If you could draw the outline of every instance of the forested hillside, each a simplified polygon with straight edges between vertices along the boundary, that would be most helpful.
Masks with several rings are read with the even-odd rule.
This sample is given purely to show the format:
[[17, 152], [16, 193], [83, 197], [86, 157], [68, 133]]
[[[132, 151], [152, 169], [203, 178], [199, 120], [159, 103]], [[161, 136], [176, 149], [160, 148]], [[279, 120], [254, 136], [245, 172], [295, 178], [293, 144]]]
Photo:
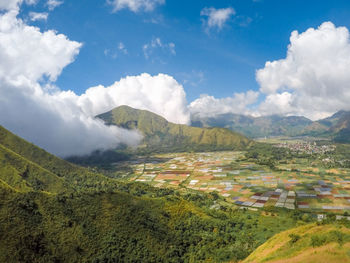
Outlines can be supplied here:
[[23, 140], [1, 127], [0, 144], [0, 160], [1, 164], [0, 183], [0, 245], [0, 262], [190, 262], [211, 261], [216, 262], [235, 261], [243, 259], [258, 246], [274, 234], [294, 226], [302, 216], [297, 213], [287, 212], [261, 217], [259, 213], [245, 211], [228, 206], [216, 193], [209, 194], [193, 192], [181, 192], [169, 189], [160, 189], [137, 183], [123, 183], [66, 162]]
[[242, 135], [223, 128], [201, 128], [182, 125], [172, 123], [160, 116], [148, 111], [135, 109], [127, 106], [121, 106], [96, 117], [105, 121], [106, 124], [118, 126], [129, 129], [137, 129], [144, 135], [143, 146], [148, 151], [183, 151], [228, 150], [241, 150], [250, 146], [253, 142]]

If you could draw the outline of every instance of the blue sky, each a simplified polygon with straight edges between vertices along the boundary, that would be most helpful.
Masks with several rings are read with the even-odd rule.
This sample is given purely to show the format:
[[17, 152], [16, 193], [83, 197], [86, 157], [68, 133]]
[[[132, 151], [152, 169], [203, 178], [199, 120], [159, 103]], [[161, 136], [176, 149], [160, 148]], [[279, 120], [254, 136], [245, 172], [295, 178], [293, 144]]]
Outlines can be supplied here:
[[340, 110], [350, 110], [350, 1], [252, 0], [191, 1], [153, 0], [0, 0], [0, 113], [0, 124], [13, 132], [53, 153], [63, 156], [88, 153], [93, 150], [113, 148], [121, 142], [135, 146], [141, 137], [137, 132], [105, 125], [94, 117], [121, 105], [152, 111], [175, 123], [188, 124], [196, 117], [213, 117], [227, 113], [263, 116], [276, 114], [287, 116], [303, 116], [315, 120], [327, 117]]
[[[189, 103], [204, 93], [220, 98], [251, 89], [258, 90], [259, 86], [255, 79], [255, 70], [263, 68], [266, 61], [284, 58], [290, 35], [293, 30], [302, 32], [311, 27], [316, 27], [326, 21], [331, 21], [337, 26], [350, 26], [350, 1], [259, 0], [261, 1], [245, 0], [198, 1], [167, 0], [164, 5], [159, 5], [151, 12], [133, 12], [126, 8], [112, 13], [112, 6], [103, 1], [66, 1], [49, 14], [47, 21], [37, 21], [31, 24], [38, 26], [43, 30], [54, 29], [73, 40], [82, 42], [83, 46], [75, 62], [65, 68], [56, 84], [63, 90], [71, 89], [80, 94], [90, 87], [100, 84], [109, 85], [127, 75], [137, 75], [144, 72], [152, 74], [167, 73], [184, 85]], [[232, 7], [236, 13], [225, 24], [221, 30], [213, 29], [207, 32], [203, 23], [204, 17], [199, 14], [204, 7], [225, 8]], [[157, 48], [146, 59], [142, 47], [158, 37], [164, 45], [174, 42], [176, 54], [172, 54], [168, 48]], [[25, 6], [20, 16], [25, 17], [29, 11], [41, 12], [46, 10], [45, 2], [40, 2], [35, 6]], [[117, 49], [120, 42], [124, 45], [127, 52]]]

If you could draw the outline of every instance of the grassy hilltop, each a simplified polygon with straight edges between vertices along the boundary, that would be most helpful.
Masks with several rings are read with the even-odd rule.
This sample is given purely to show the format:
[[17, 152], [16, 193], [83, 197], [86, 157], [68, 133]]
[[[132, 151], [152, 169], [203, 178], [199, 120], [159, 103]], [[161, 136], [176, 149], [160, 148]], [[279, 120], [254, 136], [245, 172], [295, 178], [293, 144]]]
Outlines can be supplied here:
[[350, 229], [342, 226], [326, 225], [319, 225], [312, 224], [285, 231], [274, 236], [253, 252], [243, 263], [273, 262], [277, 263], [278, 262], [290, 263], [299, 262], [310, 263], [314, 262], [325, 263], [334, 262], [341, 263], [350, 262]]

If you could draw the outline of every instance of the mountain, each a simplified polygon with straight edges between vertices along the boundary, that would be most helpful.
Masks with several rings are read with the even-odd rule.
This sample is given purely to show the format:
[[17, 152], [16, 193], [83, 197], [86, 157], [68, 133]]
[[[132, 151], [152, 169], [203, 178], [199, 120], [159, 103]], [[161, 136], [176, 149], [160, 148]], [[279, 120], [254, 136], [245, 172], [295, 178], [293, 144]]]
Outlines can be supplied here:
[[202, 117], [197, 114], [191, 116], [192, 122], [191, 126], [200, 127], [221, 127], [229, 129], [233, 131], [241, 133], [251, 138], [267, 137], [272, 136], [314, 136], [332, 139], [337, 142], [346, 143], [350, 143], [350, 111], [339, 111], [333, 115], [324, 119], [316, 121], [312, 121], [302, 116], [282, 116], [276, 115], [259, 117], [255, 117], [236, 114], [223, 114], [212, 117]]
[[337, 119], [334, 123], [331, 128], [330, 127], [331, 132], [335, 134], [334, 140], [337, 142], [346, 143], [350, 143], [350, 111], [340, 111], [336, 116], [332, 116], [334, 121], [334, 117], [338, 118]]
[[142, 143], [144, 148], [154, 151], [174, 151], [221, 150], [244, 149], [253, 143], [249, 139], [242, 135], [224, 128], [205, 128], [193, 127], [185, 125], [175, 124], [170, 122], [158, 115], [148, 111], [135, 109], [128, 106], [120, 106], [108, 112], [97, 116], [99, 118], [109, 125], [115, 125], [129, 129], [137, 129], [145, 136]]
[[[93, 172], [60, 159], [22, 139], [0, 126], [0, 234], [0, 262], [121, 262], [225, 262], [242, 260], [259, 245], [275, 234], [296, 225], [297, 221], [289, 213], [261, 218], [259, 213], [234, 209], [216, 194], [199, 193], [190, 191], [184, 193], [172, 189], [156, 188], [140, 183], [124, 183]], [[221, 209], [212, 209], [213, 205]]]
[[327, 137], [332, 139], [336, 142], [343, 143], [350, 143], [350, 111], [339, 111], [331, 116], [314, 122], [309, 126], [305, 128], [301, 135], [313, 135]]
[[258, 248], [247, 258], [242, 263], [253, 263], [264, 262], [268, 263], [277, 262], [286, 262], [284, 263], [301, 262], [309, 263], [316, 262], [350, 262], [350, 228], [331, 225], [318, 225], [312, 224], [303, 226], [280, 233], [274, 236]]
[[225, 114], [218, 115], [214, 117], [202, 117], [199, 115], [191, 115], [192, 122], [192, 126], [199, 127], [223, 127], [229, 129], [233, 131], [242, 133], [249, 137], [254, 138], [269, 136], [279, 136], [283, 135], [288, 136], [293, 136], [298, 135], [300, 131], [312, 124], [312, 121], [304, 117], [296, 116], [289, 116], [287, 117], [276, 115], [260, 117], [255, 117], [236, 114], [229, 113]]

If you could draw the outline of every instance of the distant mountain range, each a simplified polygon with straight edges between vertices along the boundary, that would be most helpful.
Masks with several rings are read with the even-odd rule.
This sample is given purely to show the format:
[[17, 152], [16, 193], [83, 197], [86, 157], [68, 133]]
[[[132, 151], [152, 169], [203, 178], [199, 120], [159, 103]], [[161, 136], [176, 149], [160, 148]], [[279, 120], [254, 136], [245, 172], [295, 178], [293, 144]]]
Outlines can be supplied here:
[[251, 138], [256, 138], [268, 136], [318, 136], [333, 139], [338, 142], [350, 142], [350, 111], [339, 111], [330, 117], [320, 120], [314, 122], [302, 116], [282, 116], [276, 115], [260, 117], [255, 117], [236, 114], [223, 114], [212, 117], [202, 117], [197, 114], [191, 116], [192, 122], [191, 126], [198, 127], [220, 127], [229, 129], [233, 131], [241, 133]]
[[102, 119], [108, 125], [116, 125], [128, 129], [138, 129], [144, 136], [141, 148], [151, 151], [170, 151], [223, 150], [236, 150], [243, 149], [252, 144], [251, 140], [240, 134], [227, 129], [214, 127], [208, 128], [193, 127], [185, 125], [176, 124], [169, 122], [162, 117], [146, 110], [140, 110], [132, 108], [128, 106], [121, 106], [96, 117]]

